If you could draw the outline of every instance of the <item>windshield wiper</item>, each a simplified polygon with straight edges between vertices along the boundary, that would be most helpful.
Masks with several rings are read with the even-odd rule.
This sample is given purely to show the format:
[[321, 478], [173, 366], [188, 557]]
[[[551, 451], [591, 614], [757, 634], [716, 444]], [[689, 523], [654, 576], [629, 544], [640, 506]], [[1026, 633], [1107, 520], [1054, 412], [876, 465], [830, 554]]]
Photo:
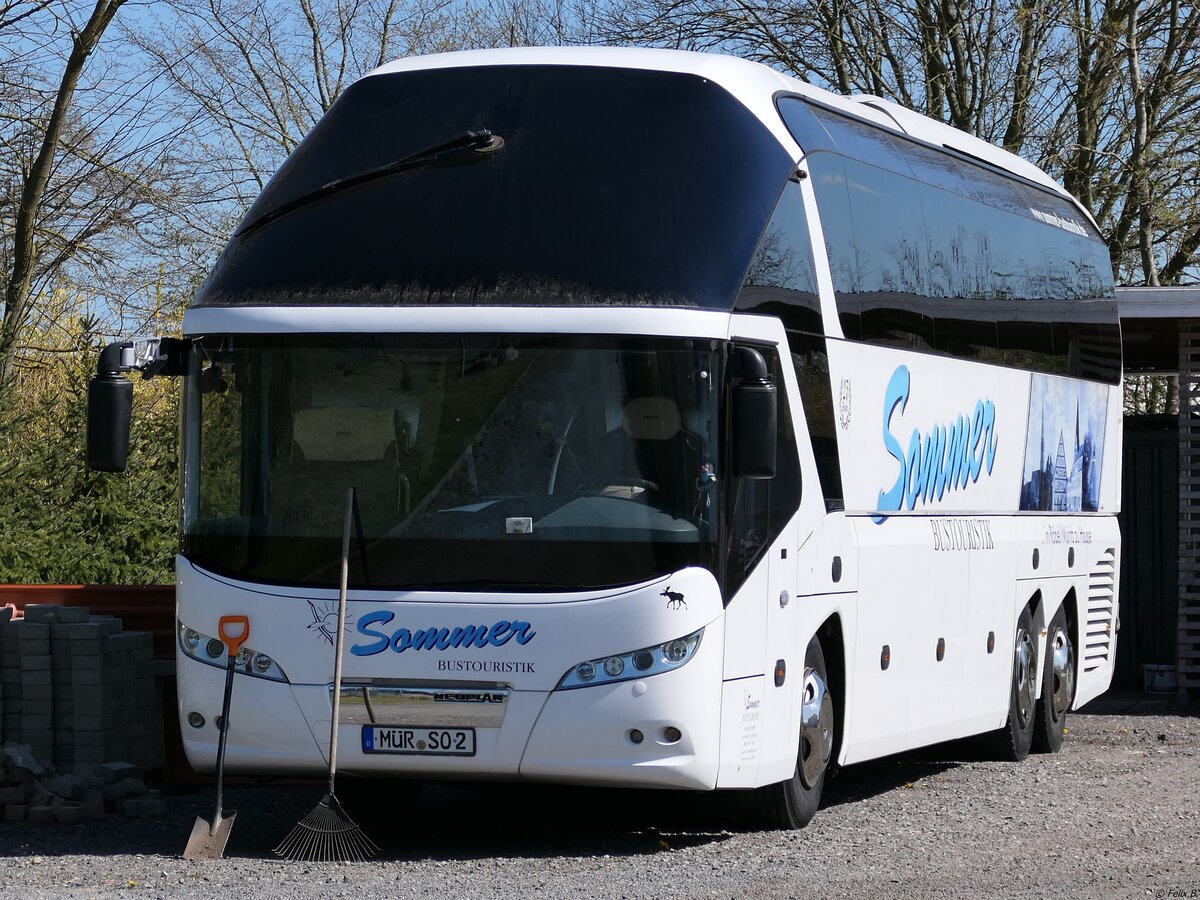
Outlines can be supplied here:
[[499, 150], [504, 146], [504, 139], [487, 128], [469, 130], [450, 140], [422, 150], [392, 162], [355, 175], [337, 179], [271, 210], [238, 230], [234, 236], [243, 237], [300, 208], [344, 190], [381, 178], [428, 166], [447, 163], [456, 164], [482, 158]]

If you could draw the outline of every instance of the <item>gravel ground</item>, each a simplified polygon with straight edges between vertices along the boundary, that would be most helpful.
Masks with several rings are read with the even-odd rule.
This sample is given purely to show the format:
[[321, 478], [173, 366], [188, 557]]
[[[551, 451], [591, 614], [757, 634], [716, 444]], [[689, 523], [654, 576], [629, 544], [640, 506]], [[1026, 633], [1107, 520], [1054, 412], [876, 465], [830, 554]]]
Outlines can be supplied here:
[[[429, 787], [416, 807], [404, 813], [400, 798], [377, 797], [385, 826], [371, 830], [384, 852], [370, 863], [317, 865], [276, 860], [270, 850], [320, 798], [320, 788], [244, 788], [228, 791], [228, 806], [240, 809], [224, 860], [204, 864], [179, 858], [196, 815], [211, 816], [212, 790], [170, 797], [167, 817], [72, 826], [0, 825], [0, 897], [101, 896], [275, 898], [327, 897], [580, 898], [1038, 896], [1200, 898], [1200, 716], [1145, 713], [1137, 706], [1115, 714], [1072, 714], [1063, 751], [1015, 765], [984, 760], [970, 745], [955, 744], [849, 768], [827, 784], [825, 804], [810, 827], [797, 833], [747, 831], [737, 825], [728, 796], [589, 790], [517, 785]], [[350, 811], [362, 821], [373, 811], [359, 804]]]

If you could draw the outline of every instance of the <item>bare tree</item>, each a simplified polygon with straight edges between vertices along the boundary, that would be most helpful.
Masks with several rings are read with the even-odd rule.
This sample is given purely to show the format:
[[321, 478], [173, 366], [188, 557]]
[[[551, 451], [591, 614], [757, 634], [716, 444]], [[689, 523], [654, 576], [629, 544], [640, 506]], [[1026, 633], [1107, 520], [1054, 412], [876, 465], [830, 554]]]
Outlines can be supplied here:
[[119, 37], [110, 26], [124, 1], [96, 0], [85, 3], [31, 2], [0, 7], [0, 151], [0, 271], [3, 275], [4, 307], [0, 336], [0, 392], [24, 368], [45, 363], [37, 346], [26, 346], [26, 333], [55, 328], [52, 297], [63, 289], [80, 298], [81, 314], [92, 326], [83, 332], [133, 330], [179, 282], [174, 256], [190, 243], [187, 226], [174, 215], [197, 196], [187, 186], [187, 172], [172, 153], [180, 125], [158, 102], [153, 82], [123, 57], [100, 48]]
[[213, 249], [222, 243], [235, 220], [262, 190], [269, 178], [349, 84], [367, 72], [397, 57], [470, 48], [565, 42], [578, 33], [583, 18], [563, 0], [283, 0], [167, 0], [156, 5], [155, 25], [130, 35], [154, 62], [170, 88], [179, 117], [193, 123], [188, 137], [196, 171], [204, 169], [210, 185], [208, 211], [202, 227]]
[[860, 0], [792, 0], [779, 5], [759, 0], [633, 0], [604, 7], [608, 39], [684, 49], [719, 50], [754, 59], [840, 93], [876, 93], [1028, 157], [1056, 176], [1095, 214], [1109, 242], [1114, 270], [1123, 281], [1171, 283], [1200, 276], [1200, 199], [1194, 187], [1200, 140], [1200, 7], [1177, 0]]
[[[11, 264], [6, 274], [3, 320], [0, 326], [0, 386], [10, 379], [13, 359], [21, 332], [30, 317], [36, 268], [46, 255], [46, 248], [36, 245], [37, 219], [46, 195], [73, 99], [83, 68], [124, 0], [98, 0], [85, 25], [71, 36], [72, 47], [62, 71], [51, 109], [45, 120], [36, 156], [27, 167], [22, 166], [20, 197], [15, 210], [10, 256]], [[74, 254], [91, 229], [59, 241], [59, 246], [51, 251], [51, 266]], [[32, 8], [22, 11], [12, 8], [7, 16], [12, 26], [40, 10]]]

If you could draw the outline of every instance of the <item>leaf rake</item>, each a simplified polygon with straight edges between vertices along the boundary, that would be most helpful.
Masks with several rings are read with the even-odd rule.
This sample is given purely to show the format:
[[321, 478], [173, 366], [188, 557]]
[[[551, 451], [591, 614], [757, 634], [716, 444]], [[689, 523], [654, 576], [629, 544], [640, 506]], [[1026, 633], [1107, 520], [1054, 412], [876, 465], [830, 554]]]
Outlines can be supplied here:
[[342, 655], [346, 613], [350, 534], [355, 502], [355, 488], [348, 488], [342, 550], [337, 633], [335, 643], [335, 660], [332, 717], [330, 731], [329, 777], [327, 792], [314, 809], [300, 821], [274, 851], [277, 855], [291, 860], [317, 862], [342, 861], [363, 861], [377, 855], [379, 849], [345, 811], [335, 795], [335, 782], [342, 671]]

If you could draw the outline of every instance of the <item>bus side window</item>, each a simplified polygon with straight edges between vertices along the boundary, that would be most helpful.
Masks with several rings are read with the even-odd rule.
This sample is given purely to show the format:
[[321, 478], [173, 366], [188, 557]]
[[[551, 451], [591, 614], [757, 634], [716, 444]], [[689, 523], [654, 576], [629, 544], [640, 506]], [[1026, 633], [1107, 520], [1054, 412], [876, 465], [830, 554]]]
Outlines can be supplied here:
[[788, 340], [817, 469], [827, 510], [832, 511], [844, 508], [836, 425], [838, 413], [835, 409], [824, 337], [788, 330]]
[[776, 475], [769, 479], [734, 479], [730, 506], [731, 514], [728, 536], [725, 598], [729, 600], [799, 508], [801, 493], [800, 473], [796, 438], [781, 374], [778, 351], [759, 347], [779, 390]]

